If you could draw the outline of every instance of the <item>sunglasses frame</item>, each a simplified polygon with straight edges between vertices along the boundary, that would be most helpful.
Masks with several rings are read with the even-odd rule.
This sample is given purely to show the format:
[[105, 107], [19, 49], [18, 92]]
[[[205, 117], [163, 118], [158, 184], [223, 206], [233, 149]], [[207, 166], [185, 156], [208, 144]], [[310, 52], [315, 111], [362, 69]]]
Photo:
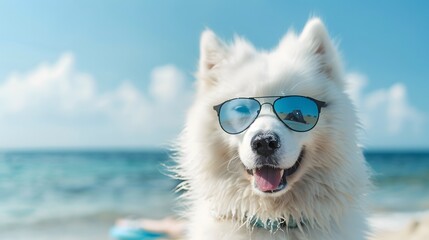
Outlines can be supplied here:
[[[251, 97], [241, 97], [230, 99], [220, 104], [213, 106], [213, 108], [217, 113], [219, 125], [221, 126], [222, 130], [229, 134], [234, 135], [239, 134], [243, 132], [249, 128], [259, 116], [261, 110], [263, 105], [265, 104], [269, 104], [277, 117], [286, 127], [292, 131], [297, 132], [307, 132], [313, 129], [317, 124], [320, 117], [321, 109], [328, 106], [326, 102], [315, 99], [307, 96], [295, 95], [289, 95], [285, 96], [273, 96]], [[284, 122], [277, 113], [277, 112], [274, 107], [275, 103], [280, 99], [288, 98], [290, 97], [299, 97], [308, 99], [314, 102], [316, 105], [318, 109], [318, 114], [317, 119], [313, 126], [309, 129], [304, 131], [300, 131], [293, 129]], [[256, 116], [252, 121], [246, 128], [239, 132], [235, 133], [231, 133], [225, 130], [223, 126], [222, 125], [220, 118], [220, 111], [223, 105], [229, 102], [238, 99], [250, 99], [254, 100], [259, 103], [259, 108]], [[268, 102], [264, 102], [262, 103], [257, 99], [265, 99], [267, 98], [276, 98], [272, 103]]]

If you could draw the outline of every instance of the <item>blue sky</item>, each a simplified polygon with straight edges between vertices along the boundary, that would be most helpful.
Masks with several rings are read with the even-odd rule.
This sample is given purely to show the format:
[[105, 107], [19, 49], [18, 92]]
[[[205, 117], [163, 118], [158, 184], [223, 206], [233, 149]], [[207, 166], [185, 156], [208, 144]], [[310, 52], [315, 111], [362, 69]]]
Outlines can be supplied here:
[[191, 1], [0, 1], [0, 148], [123, 148], [158, 147], [172, 141], [181, 128], [186, 108], [189, 104], [193, 91], [193, 74], [198, 58], [198, 44], [200, 32], [209, 26], [222, 38], [230, 42], [235, 33], [245, 37], [258, 48], [271, 50], [290, 27], [299, 32], [311, 14], [319, 16], [325, 21], [331, 35], [339, 44], [352, 88], [350, 92], [359, 107], [365, 130], [362, 136], [364, 145], [371, 149], [382, 148], [429, 148], [429, 103], [426, 92], [429, 88], [429, 69], [427, 65], [429, 53], [429, 3], [389, 1], [256, 1]]

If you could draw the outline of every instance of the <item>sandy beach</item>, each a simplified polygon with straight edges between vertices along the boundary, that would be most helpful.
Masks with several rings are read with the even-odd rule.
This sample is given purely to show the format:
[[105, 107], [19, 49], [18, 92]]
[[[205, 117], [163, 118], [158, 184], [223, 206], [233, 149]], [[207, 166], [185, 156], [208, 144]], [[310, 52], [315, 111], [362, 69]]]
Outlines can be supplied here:
[[41, 223], [36, 225], [5, 228], [4, 227], [0, 228], [0, 239], [5, 240], [26, 240], [30, 239], [35, 240], [59, 240], [57, 239], [66, 240], [105, 240], [109, 239], [109, 230], [112, 225], [112, 222], [86, 222], [70, 220], [66, 222], [59, 222], [55, 227], [51, 224], [45, 224]]
[[[55, 228], [50, 224], [39, 224], [25, 227], [24, 231], [22, 227], [14, 227], [6, 229], [0, 227], [0, 239], [27, 240], [30, 235], [32, 240], [58, 240], [60, 235], [62, 240], [106, 240], [111, 239], [109, 236], [109, 230], [113, 223], [113, 219], [110, 221], [98, 221], [85, 222], [72, 220], [65, 222], [59, 222]], [[373, 227], [379, 229], [374, 231], [375, 236], [369, 240], [429, 240], [429, 214], [425, 214], [424, 216], [407, 219], [406, 218], [400, 219], [393, 217], [395, 219], [395, 223], [391, 222], [380, 223], [381, 219], [370, 221]]]
[[425, 217], [427, 218], [421, 219], [416, 219], [411, 221], [404, 227], [398, 230], [392, 230], [381, 232], [376, 233], [375, 237], [371, 240], [405, 240], [403, 239], [412, 240], [428, 240], [429, 238], [429, 216]]
[[369, 239], [372, 240], [429, 240], [429, 214], [427, 213], [423, 214], [423, 213], [416, 217], [410, 218], [400, 214], [392, 217], [390, 220], [385, 219], [384, 224], [382, 219], [377, 219], [377, 218], [370, 220], [370, 222], [374, 229], [374, 237]]

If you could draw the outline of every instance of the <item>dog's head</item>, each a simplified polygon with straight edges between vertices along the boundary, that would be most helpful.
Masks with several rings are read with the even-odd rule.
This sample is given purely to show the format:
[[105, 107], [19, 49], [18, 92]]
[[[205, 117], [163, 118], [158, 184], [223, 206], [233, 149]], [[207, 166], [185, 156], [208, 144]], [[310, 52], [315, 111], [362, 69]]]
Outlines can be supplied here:
[[[328, 161], [321, 152], [336, 151], [337, 146], [343, 144], [342, 149], [346, 149], [348, 142], [342, 142], [346, 138], [355, 145], [356, 119], [352, 104], [344, 91], [343, 74], [338, 54], [322, 22], [316, 18], [309, 21], [300, 35], [289, 32], [272, 51], [259, 51], [246, 41], [237, 37], [233, 44], [226, 44], [209, 29], [202, 33], [201, 41], [196, 100], [188, 117], [187, 130], [187, 137], [191, 138], [193, 155], [199, 162], [198, 169], [195, 167], [189, 171], [203, 170], [217, 177], [214, 184], [218, 184], [222, 179], [235, 186], [230, 188], [223, 183], [224, 190], [241, 188], [246, 194], [274, 198], [284, 195], [307, 174], [325, 174], [322, 170], [335, 165], [337, 156]], [[320, 105], [318, 123], [309, 131], [296, 131], [285, 123], [273, 106], [279, 96], [304, 96], [327, 103]], [[238, 133], [231, 134], [224, 131], [219, 123], [219, 109], [213, 110], [213, 106], [217, 106], [233, 98], [254, 98], [259, 104], [258, 115], [248, 127]], [[306, 122], [308, 117], [299, 111], [291, 111], [288, 116], [296, 122]], [[242, 109], [240, 105], [238, 111], [248, 111]], [[210, 159], [206, 164], [203, 159]]]

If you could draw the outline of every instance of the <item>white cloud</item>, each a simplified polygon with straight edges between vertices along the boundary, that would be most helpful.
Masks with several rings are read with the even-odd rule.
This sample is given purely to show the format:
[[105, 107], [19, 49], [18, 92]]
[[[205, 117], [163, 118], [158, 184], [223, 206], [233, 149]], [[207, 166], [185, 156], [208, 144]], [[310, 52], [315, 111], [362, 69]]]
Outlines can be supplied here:
[[[387, 140], [391, 137], [407, 136], [408, 137], [417, 135], [423, 131], [423, 125], [425, 118], [424, 114], [415, 107], [410, 104], [407, 97], [407, 87], [402, 83], [397, 83], [385, 89], [378, 89], [368, 93], [364, 93], [364, 89], [367, 85], [368, 81], [366, 77], [358, 73], [352, 73], [347, 75], [348, 84], [348, 93], [357, 106], [360, 117], [364, 128], [371, 142], [371, 138], [376, 139], [381, 139], [383, 138]], [[396, 139], [402, 140], [400, 137]]]
[[102, 92], [98, 89], [96, 80], [89, 74], [80, 72], [74, 69], [75, 61], [73, 54], [65, 53], [53, 64], [44, 63], [25, 74], [13, 73], [4, 81], [0, 85], [0, 131], [3, 135], [0, 139], [0, 147], [19, 147], [22, 141], [31, 146], [33, 141], [34, 145], [59, 146], [79, 146], [83, 144], [97, 146], [109, 145], [120, 146], [130, 145], [137, 146], [160, 146], [175, 136], [183, 123], [186, 107], [190, 102], [192, 92], [184, 74], [172, 64], [155, 68], [151, 75], [149, 87], [149, 94], [145, 94], [128, 81], [125, 81], [113, 90]]
[[80, 102], [90, 100], [94, 94], [94, 82], [91, 77], [84, 74], [78, 74], [74, 73], [72, 68], [74, 60], [72, 55], [68, 53], [62, 55], [58, 62], [53, 65], [43, 64], [34, 70], [27, 74], [13, 73], [0, 87], [0, 100], [2, 103], [0, 109], [1, 115], [14, 113], [40, 111], [40, 108], [52, 108], [55, 104], [64, 111], [68, 111]]
[[185, 80], [185, 75], [178, 69], [172, 65], [167, 65], [160, 67], [156, 68], [152, 71], [151, 78], [151, 83], [149, 88], [149, 92], [158, 100], [163, 101], [170, 101], [177, 98], [181, 93], [184, 88]]

